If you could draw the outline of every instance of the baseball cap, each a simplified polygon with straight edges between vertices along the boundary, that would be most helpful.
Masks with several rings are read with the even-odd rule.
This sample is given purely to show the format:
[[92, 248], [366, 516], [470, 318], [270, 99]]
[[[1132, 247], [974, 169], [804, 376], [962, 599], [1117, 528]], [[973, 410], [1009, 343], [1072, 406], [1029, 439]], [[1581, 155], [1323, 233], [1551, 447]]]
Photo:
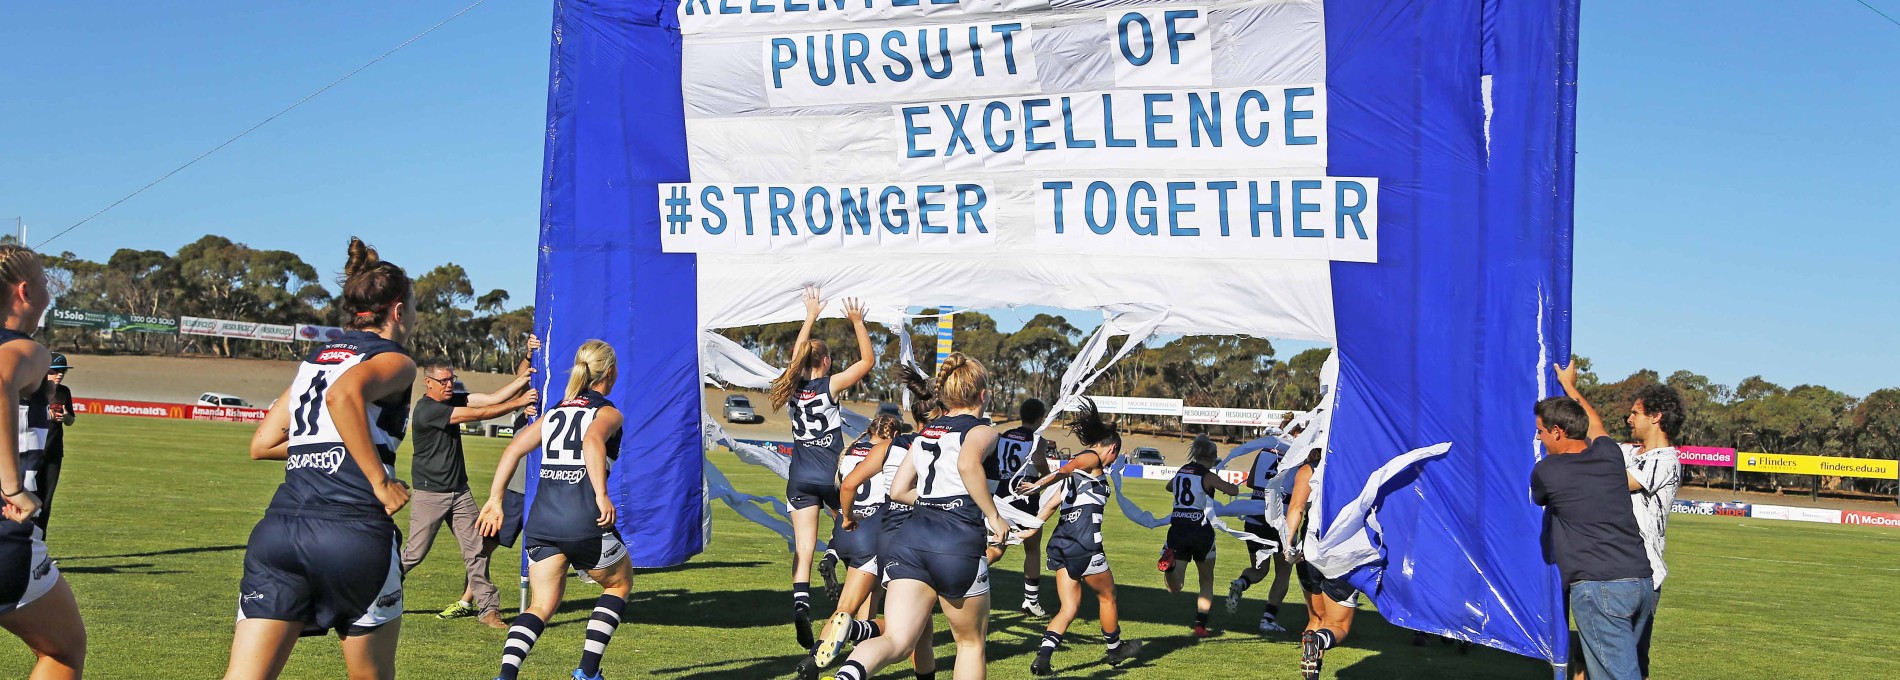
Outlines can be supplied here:
[[51, 354], [51, 363], [48, 370], [66, 370], [71, 368], [64, 354], [55, 352]]

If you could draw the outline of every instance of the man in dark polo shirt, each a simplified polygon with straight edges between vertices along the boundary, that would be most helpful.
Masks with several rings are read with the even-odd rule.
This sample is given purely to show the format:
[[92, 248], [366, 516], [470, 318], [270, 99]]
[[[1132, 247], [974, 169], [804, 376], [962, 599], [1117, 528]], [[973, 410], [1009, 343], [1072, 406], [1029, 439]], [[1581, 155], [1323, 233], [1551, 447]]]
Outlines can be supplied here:
[[479, 620], [492, 628], [505, 629], [508, 624], [499, 616], [499, 595], [488, 576], [489, 554], [476, 523], [480, 509], [469, 489], [460, 430], [462, 424], [496, 418], [535, 402], [538, 393], [527, 387], [534, 371], [524, 359], [515, 379], [497, 392], [471, 395], [461, 388], [453, 369], [442, 365], [429, 366], [424, 372], [425, 394], [411, 410], [412, 465], [411, 470], [410, 533], [401, 555], [401, 570], [406, 574], [426, 557], [441, 524], [446, 520], [457, 540], [465, 565], [467, 584], [464, 597], [438, 615], [445, 619], [479, 614]]
[[1629, 497], [1628, 479], [1620, 446], [1608, 436], [1599, 416], [1577, 389], [1575, 365], [1557, 368], [1559, 380], [1568, 396], [1546, 399], [1535, 404], [1537, 436], [1548, 454], [1534, 466], [1531, 481], [1532, 501], [1546, 508], [1544, 539], [1545, 555], [1559, 566], [1568, 591], [1568, 604], [1581, 640], [1583, 662], [1590, 680], [1642, 680], [1637, 658], [1638, 639], [1655, 607], [1652, 571]]

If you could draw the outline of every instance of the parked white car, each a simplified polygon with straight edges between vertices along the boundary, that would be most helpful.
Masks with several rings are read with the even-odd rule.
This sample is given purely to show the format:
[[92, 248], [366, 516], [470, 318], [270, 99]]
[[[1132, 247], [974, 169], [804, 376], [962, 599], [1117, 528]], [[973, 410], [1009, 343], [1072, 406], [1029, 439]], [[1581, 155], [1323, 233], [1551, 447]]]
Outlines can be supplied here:
[[202, 393], [197, 401], [198, 405], [222, 407], [255, 408], [251, 403], [237, 396], [213, 392]]

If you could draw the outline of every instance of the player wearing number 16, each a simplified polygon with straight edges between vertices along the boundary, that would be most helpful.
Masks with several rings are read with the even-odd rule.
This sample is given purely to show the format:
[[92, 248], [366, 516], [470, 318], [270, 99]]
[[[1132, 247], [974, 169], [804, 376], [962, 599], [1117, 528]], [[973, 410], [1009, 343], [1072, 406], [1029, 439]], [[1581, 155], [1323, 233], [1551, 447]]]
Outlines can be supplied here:
[[564, 398], [543, 417], [518, 432], [503, 454], [478, 523], [483, 535], [495, 535], [503, 521], [502, 500], [520, 459], [539, 447], [541, 458], [535, 496], [523, 531], [533, 600], [514, 621], [502, 649], [500, 679], [512, 680], [560, 604], [570, 563], [604, 587], [586, 629], [582, 658], [572, 677], [578, 680], [601, 680], [600, 661], [619, 623], [632, 584], [628, 553], [615, 526], [617, 512], [608, 494], [607, 480], [620, 449], [622, 414], [606, 396], [618, 378], [614, 348], [599, 340], [588, 340], [577, 351]]
[[809, 613], [809, 581], [819, 525], [820, 506], [839, 509], [838, 465], [844, 445], [841, 410], [836, 395], [860, 382], [874, 368], [875, 353], [863, 320], [866, 307], [855, 299], [844, 300], [845, 312], [854, 329], [860, 359], [833, 375], [832, 362], [826, 342], [812, 337], [812, 328], [825, 305], [817, 288], [807, 288], [803, 300], [806, 312], [787, 370], [772, 382], [769, 397], [773, 409], [787, 409], [795, 442], [785, 496], [792, 509], [795, 550], [792, 573], [794, 626], [800, 650], [809, 651], [815, 643]]
[[249, 449], [252, 459], [285, 460], [285, 479], [248, 540], [227, 680], [278, 677], [299, 637], [335, 631], [339, 638], [350, 678], [393, 678], [403, 601], [399, 530], [389, 517], [408, 503], [407, 486], [393, 475], [396, 451], [405, 434], [416, 365], [402, 344], [415, 324], [411, 281], [400, 267], [382, 260], [358, 239], [351, 239], [340, 302], [348, 332], [309, 353], [289, 388], [278, 398], [259, 425]]

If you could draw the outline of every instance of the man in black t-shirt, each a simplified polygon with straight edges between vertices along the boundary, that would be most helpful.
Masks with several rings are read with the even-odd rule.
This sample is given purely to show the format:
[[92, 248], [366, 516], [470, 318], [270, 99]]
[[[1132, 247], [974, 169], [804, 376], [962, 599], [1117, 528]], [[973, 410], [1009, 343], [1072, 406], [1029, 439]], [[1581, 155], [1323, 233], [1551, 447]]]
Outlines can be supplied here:
[[480, 509], [469, 488], [459, 426], [498, 417], [535, 402], [538, 393], [527, 387], [534, 371], [524, 359], [515, 380], [493, 394], [469, 394], [460, 384], [451, 368], [439, 364], [424, 370], [425, 394], [411, 410], [412, 464], [411, 468], [410, 533], [401, 555], [401, 569], [405, 574], [426, 557], [442, 523], [446, 520], [457, 540], [465, 565], [468, 584], [463, 598], [437, 615], [443, 619], [477, 615], [482, 623], [497, 629], [508, 627], [499, 614], [499, 594], [488, 577], [489, 553], [476, 523]]
[[1642, 680], [1637, 658], [1638, 637], [1655, 607], [1652, 571], [1628, 494], [1628, 479], [1620, 446], [1607, 436], [1600, 417], [1576, 387], [1576, 366], [1558, 367], [1558, 378], [1568, 396], [1543, 400], [1536, 404], [1537, 437], [1549, 454], [1533, 468], [1531, 483], [1532, 500], [1546, 509], [1544, 539], [1545, 555], [1558, 565], [1568, 589], [1568, 603], [1582, 643], [1583, 658], [1590, 680]]
[[42, 541], [49, 525], [55, 493], [61, 473], [64, 453], [63, 428], [76, 422], [76, 412], [73, 406], [71, 390], [63, 384], [63, 379], [70, 367], [66, 357], [60, 353], [53, 353], [46, 380], [48, 393], [49, 425], [45, 447], [45, 461], [41, 477], [36, 482], [37, 492], [41, 500]]

